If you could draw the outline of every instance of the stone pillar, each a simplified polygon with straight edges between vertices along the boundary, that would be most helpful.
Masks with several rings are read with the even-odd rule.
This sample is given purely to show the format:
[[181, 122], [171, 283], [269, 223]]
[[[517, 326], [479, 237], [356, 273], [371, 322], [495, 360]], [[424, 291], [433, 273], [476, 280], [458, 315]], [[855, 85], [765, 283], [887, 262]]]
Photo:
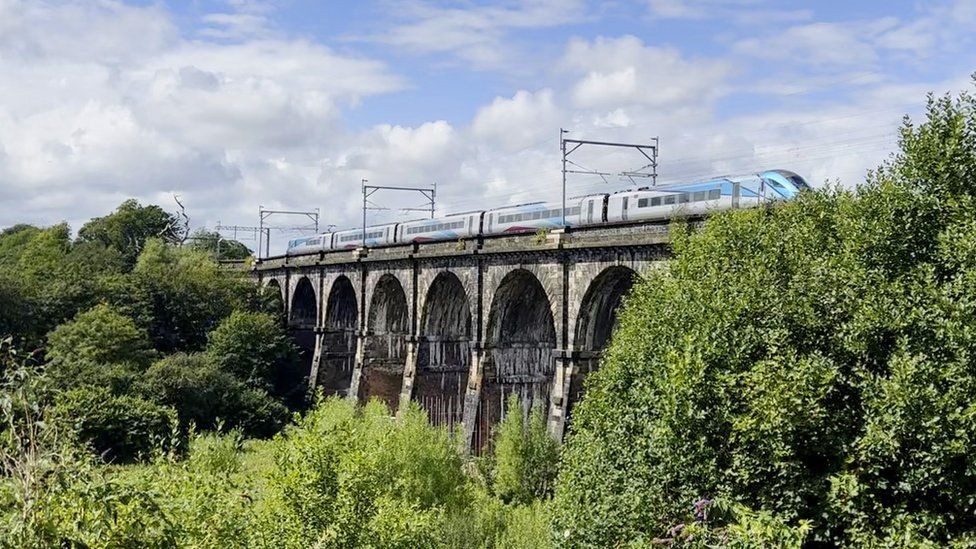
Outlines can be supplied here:
[[322, 360], [323, 355], [324, 329], [320, 326], [315, 327], [315, 340], [313, 356], [309, 375], [306, 399], [310, 402], [314, 401], [317, 383], [318, 374]]
[[359, 394], [359, 388], [364, 367], [365, 361], [366, 340], [367, 334], [363, 331], [356, 331], [356, 345], [355, 364], [351, 379], [348, 397], [354, 402], [358, 402]]
[[576, 370], [577, 359], [574, 352], [570, 350], [558, 349], [553, 351], [553, 358], [555, 362], [555, 368], [550, 397], [550, 408], [548, 416], [548, 430], [551, 436], [560, 442], [564, 437], [571, 396], [571, 382]]
[[419, 339], [415, 336], [408, 336], [406, 343], [406, 354], [403, 372], [401, 393], [399, 399], [399, 410], [405, 409], [412, 397], [414, 380], [416, 375], [419, 346]]
[[471, 346], [471, 354], [467, 387], [463, 407], [463, 417], [460, 431], [463, 435], [460, 440], [464, 453], [470, 453], [474, 435], [477, 426], [483, 370], [483, 361], [485, 350], [479, 342], [473, 342]]

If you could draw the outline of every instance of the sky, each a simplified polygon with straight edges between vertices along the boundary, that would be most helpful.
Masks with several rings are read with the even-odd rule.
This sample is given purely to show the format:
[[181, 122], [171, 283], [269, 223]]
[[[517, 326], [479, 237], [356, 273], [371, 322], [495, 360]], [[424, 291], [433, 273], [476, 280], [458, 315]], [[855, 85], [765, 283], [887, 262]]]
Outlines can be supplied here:
[[[322, 226], [352, 227], [362, 222], [361, 179], [375, 185], [423, 187], [437, 184], [437, 211], [443, 213], [559, 198], [561, 189], [560, 127], [569, 138], [644, 143], [659, 137], [659, 183], [781, 168], [796, 171], [813, 184], [856, 185], [895, 149], [902, 116], [921, 114], [926, 94], [972, 90], [971, 75], [976, 69], [976, 0], [862, 2], [743, 0], [534, 0], [503, 2], [244, 0], [126, 2], [101, 0], [79, 2], [0, 0], [0, 228], [21, 222], [46, 225], [67, 221], [75, 231], [89, 218], [107, 214], [129, 196], [175, 211], [178, 196], [194, 228], [258, 224], [258, 209], [319, 210]], [[419, 194], [385, 191], [371, 197], [370, 223], [415, 219], [422, 214], [401, 210], [425, 203]], [[611, 149], [583, 148], [571, 158], [582, 168], [614, 173], [641, 167], [641, 157]], [[645, 181], [570, 174], [569, 195], [620, 190]], [[268, 223], [281, 227], [308, 224], [300, 218], [273, 216]], [[275, 231], [273, 253], [296, 232]]]

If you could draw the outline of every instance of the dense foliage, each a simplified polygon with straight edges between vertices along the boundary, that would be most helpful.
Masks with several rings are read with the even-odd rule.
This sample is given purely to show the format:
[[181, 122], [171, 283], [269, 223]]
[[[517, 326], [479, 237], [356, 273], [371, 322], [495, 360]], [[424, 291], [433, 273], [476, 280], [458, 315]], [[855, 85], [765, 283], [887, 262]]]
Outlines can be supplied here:
[[787, 205], [715, 215], [701, 231], [674, 240], [675, 256], [667, 269], [650, 274], [631, 294], [601, 371], [588, 379], [588, 394], [574, 415], [573, 434], [564, 453], [556, 497], [555, 526], [571, 546], [603, 546], [655, 538], [687, 519], [690, 501], [715, 497], [760, 511], [785, 524], [812, 523], [811, 541], [858, 546], [976, 543], [976, 362], [976, 99], [930, 99], [927, 121], [917, 126], [905, 121], [899, 154], [856, 189], [814, 191]]
[[[39, 378], [44, 386], [38, 405], [51, 408], [54, 417], [105, 460], [128, 461], [144, 457], [165, 438], [196, 428], [235, 427], [252, 436], [269, 436], [277, 432], [303, 400], [295, 397], [296, 351], [283, 330], [279, 308], [239, 271], [221, 269], [208, 250], [175, 245], [179, 229], [176, 217], [155, 206], [142, 206], [130, 199], [111, 214], [87, 223], [74, 241], [64, 223], [43, 229], [20, 224], [0, 232], [0, 338], [10, 336], [21, 349], [38, 349], [35, 359], [44, 366]], [[288, 386], [271, 373], [281, 371], [291, 372]]]
[[976, 545], [976, 260], [976, 98], [932, 98], [923, 124], [904, 123], [900, 152], [856, 189], [830, 188], [807, 193], [792, 203], [716, 215], [694, 233], [675, 222], [673, 261], [641, 280], [625, 303], [614, 338], [575, 413], [567, 446], [561, 448], [545, 431], [544, 410], [511, 399], [488, 455], [472, 459], [413, 403], [391, 418], [385, 405], [326, 398], [307, 410], [295, 379], [295, 350], [283, 328], [279, 297], [220, 267], [209, 244], [174, 246], [172, 215], [132, 202], [89, 224], [73, 242], [67, 227], [15, 226], [0, 232], [0, 547], [509, 547], [923, 547]]

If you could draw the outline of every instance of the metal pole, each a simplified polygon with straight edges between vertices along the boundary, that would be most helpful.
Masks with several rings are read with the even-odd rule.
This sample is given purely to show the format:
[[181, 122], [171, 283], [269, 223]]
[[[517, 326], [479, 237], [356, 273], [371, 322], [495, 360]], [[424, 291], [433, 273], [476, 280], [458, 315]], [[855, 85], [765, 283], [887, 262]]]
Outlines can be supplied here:
[[562, 156], [562, 226], [564, 230], [566, 227], [566, 219], [565, 215], [566, 207], [566, 150], [565, 141], [563, 135], [568, 132], [562, 128], [560, 128], [560, 144]]
[[262, 260], [262, 247], [264, 231], [263, 230], [263, 223], [264, 219], [263, 210], [263, 206], [259, 204], [259, 215], [258, 242], [257, 250], [258, 258]]
[[430, 211], [431, 219], [434, 219], [435, 211], [436, 184], [434, 181], [431, 193], [431, 209]]
[[366, 218], [367, 204], [366, 183], [369, 181], [366, 179], [362, 179], [361, 181], [363, 197], [362, 227], [362, 246], [365, 250], [366, 246]]

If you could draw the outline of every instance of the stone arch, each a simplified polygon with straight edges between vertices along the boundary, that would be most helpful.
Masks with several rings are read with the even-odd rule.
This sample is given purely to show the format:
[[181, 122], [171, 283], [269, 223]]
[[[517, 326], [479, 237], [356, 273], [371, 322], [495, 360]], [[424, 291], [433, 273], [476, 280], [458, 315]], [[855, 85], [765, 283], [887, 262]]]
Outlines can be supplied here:
[[291, 301], [291, 306], [289, 309], [289, 320], [292, 327], [303, 329], [311, 329], [315, 327], [318, 309], [316, 295], [314, 288], [309, 278], [304, 276], [299, 279], [296, 285]]
[[315, 290], [309, 277], [302, 276], [296, 283], [291, 298], [291, 304], [288, 310], [288, 329], [299, 350], [299, 357], [296, 369], [291, 369], [287, 372], [280, 372], [280, 385], [289, 385], [295, 388], [293, 394], [304, 394], [311, 374], [315, 352], [316, 335], [315, 331], [318, 307]]
[[472, 317], [469, 299], [462, 282], [457, 275], [449, 271], [441, 271], [434, 279], [427, 290], [421, 313], [419, 333], [417, 369], [414, 384], [414, 398], [427, 412], [432, 424], [452, 427], [462, 420], [464, 398], [467, 384], [472, 336]]
[[491, 431], [503, 415], [508, 394], [515, 393], [519, 395], [525, 414], [534, 403], [547, 410], [550, 389], [554, 372], [553, 351], [558, 343], [551, 303], [545, 288], [536, 276], [527, 270], [519, 268], [511, 271], [501, 280], [491, 302], [486, 333], [481, 394], [472, 446], [477, 453], [490, 444]]
[[356, 336], [359, 322], [359, 312], [356, 292], [350, 279], [344, 275], [340, 275], [333, 281], [329, 291], [324, 312], [322, 336], [322, 354], [317, 384], [325, 395], [348, 395], [355, 364]]
[[567, 413], [567, 422], [571, 416], [573, 405], [583, 397], [585, 376], [598, 367], [602, 353], [608, 344], [617, 324], [617, 315], [626, 296], [630, 291], [637, 279], [637, 273], [629, 267], [618, 265], [605, 268], [592, 280], [583, 296], [576, 320], [573, 355], [574, 365], [570, 380]]
[[370, 398], [378, 398], [386, 402], [392, 414], [398, 407], [406, 356], [406, 345], [410, 330], [410, 320], [406, 294], [400, 282], [394, 275], [387, 273], [378, 280], [369, 303], [363, 369], [359, 386], [359, 397], [362, 402]]
[[263, 306], [266, 311], [276, 316], [283, 324], [285, 321], [285, 302], [284, 293], [280, 282], [274, 278], [270, 278], [263, 284], [261, 298], [263, 302]]

